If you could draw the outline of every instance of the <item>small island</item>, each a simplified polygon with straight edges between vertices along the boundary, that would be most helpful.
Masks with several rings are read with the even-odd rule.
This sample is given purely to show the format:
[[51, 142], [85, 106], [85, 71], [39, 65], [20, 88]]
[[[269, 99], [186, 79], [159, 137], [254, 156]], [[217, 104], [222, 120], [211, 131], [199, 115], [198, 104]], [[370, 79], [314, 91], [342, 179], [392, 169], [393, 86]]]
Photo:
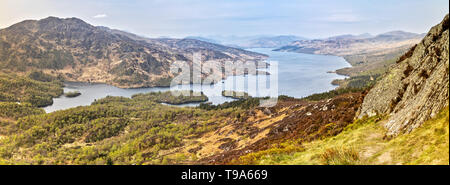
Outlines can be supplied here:
[[240, 99], [246, 99], [251, 98], [248, 93], [244, 92], [240, 92], [224, 90], [223, 92], [222, 90], [222, 96], [230, 98], [242, 100]]
[[187, 91], [175, 91], [157, 92], [153, 92], [142, 94], [137, 94], [132, 96], [133, 99], [138, 100], [151, 100], [158, 103], [164, 103], [174, 105], [179, 105], [189, 103], [199, 103], [206, 102], [208, 101], [208, 97], [201, 92], [193, 92], [191, 89], [190, 91], [186, 90]]
[[81, 95], [81, 92], [77, 91], [72, 91], [70, 92], [64, 93], [64, 96], [70, 98], [72, 98], [77, 97]]

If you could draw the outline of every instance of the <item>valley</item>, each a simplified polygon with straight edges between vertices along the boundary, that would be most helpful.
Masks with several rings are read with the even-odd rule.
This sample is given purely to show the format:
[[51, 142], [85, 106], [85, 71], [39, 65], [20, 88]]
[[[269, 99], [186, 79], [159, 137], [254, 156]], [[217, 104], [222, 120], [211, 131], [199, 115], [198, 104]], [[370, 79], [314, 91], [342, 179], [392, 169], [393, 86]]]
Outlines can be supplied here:
[[[137, 93], [162, 92], [173, 90], [192, 90], [197, 93], [202, 92], [208, 97], [208, 101], [214, 105], [220, 104], [235, 100], [232, 98], [225, 97], [221, 94], [223, 90], [230, 90], [247, 93], [251, 96], [256, 97], [264, 97], [270, 95], [270, 89], [266, 86], [268, 75], [241, 75], [237, 76], [230, 76], [212, 85], [208, 84], [186, 84], [169, 87], [157, 87], [126, 89], [119, 88], [106, 84], [65, 82], [64, 92], [75, 91], [80, 91], [82, 95], [75, 98], [58, 97], [53, 99], [53, 104], [44, 108], [47, 112], [51, 112], [72, 107], [89, 105], [96, 99], [100, 99], [109, 96], [117, 96], [130, 97]], [[248, 50], [255, 52], [266, 54], [268, 63], [273, 60], [279, 64], [276, 69], [267, 68], [268, 72], [273, 75], [278, 75], [278, 79], [276, 93], [293, 97], [300, 98], [308, 96], [315, 93], [319, 93], [332, 90], [336, 87], [330, 83], [335, 79], [343, 79], [343, 76], [335, 74], [327, 73], [327, 71], [339, 69], [350, 65], [344, 59], [339, 57], [292, 53], [271, 51], [273, 48], [256, 48]], [[180, 106], [195, 106], [200, 103], [189, 103]]]
[[[5, 69], [0, 74], [0, 164], [73, 165], [110, 165], [227, 164], [297, 164], [350, 165], [373, 164], [448, 164], [449, 132], [448, 127], [449, 73], [448, 44], [449, 14], [426, 34], [411, 34], [403, 32], [391, 32], [374, 36], [343, 36], [320, 40], [300, 40], [275, 51], [271, 48], [238, 49], [193, 39], [150, 39], [114, 29], [92, 26], [77, 18], [62, 19], [51, 17], [37, 21], [24, 21], [0, 31], [0, 65]], [[221, 82], [204, 86], [197, 84], [180, 84], [174, 89], [167, 87], [173, 75], [168, 70], [169, 64], [179, 59], [190, 60], [192, 51], [201, 51], [203, 58], [220, 60], [248, 60], [269, 65], [265, 75], [239, 74], [223, 77]], [[273, 107], [259, 106], [270, 97], [252, 88], [245, 92], [246, 83], [263, 87], [265, 76], [278, 76], [276, 103]], [[223, 97], [224, 90], [243, 91], [248, 95], [244, 99], [234, 95]], [[349, 79], [339, 82], [339, 88], [330, 83], [334, 79], [343, 77], [329, 71], [350, 75]], [[78, 97], [61, 97], [64, 92], [80, 92]], [[171, 92], [186, 92], [189, 96], [174, 96]], [[352, 67], [349, 72], [338, 72], [340, 68]], [[173, 106], [194, 102], [196, 106]], [[209, 91], [205, 87], [220, 87]], [[217, 93], [217, 100], [209, 92]], [[269, 71], [277, 65], [277, 71]], [[233, 88], [222, 88], [231, 84]], [[191, 95], [198, 92], [200, 96]], [[277, 60], [278, 64], [269, 61]]]

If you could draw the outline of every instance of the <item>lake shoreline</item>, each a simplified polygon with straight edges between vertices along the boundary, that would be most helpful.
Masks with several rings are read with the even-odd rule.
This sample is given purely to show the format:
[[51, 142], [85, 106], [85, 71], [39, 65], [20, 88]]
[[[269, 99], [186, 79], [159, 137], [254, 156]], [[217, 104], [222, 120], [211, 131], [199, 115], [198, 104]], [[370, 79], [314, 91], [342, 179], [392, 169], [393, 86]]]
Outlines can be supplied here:
[[317, 54], [305, 52], [300, 52], [284, 51], [275, 49], [272, 51], [283, 52], [298, 53], [314, 55], [331, 56], [339, 57], [344, 59], [350, 66], [351, 67], [345, 67], [337, 69], [332, 71], [328, 71], [327, 73], [332, 73], [345, 77], [344, 79], [335, 79], [331, 82], [329, 82], [333, 85], [338, 86], [335, 88], [339, 88], [341, 87], [341, 83], [339, 81], [345, 80], [347, 78], [352, 76], [350, 74], [341, 72], [344, 69], [350, 68], [354, 68], [354, 66], [350, 63], [346, 57], [336, 55], [326, 54]]
[[[50, 112], [67, 109], [72, 107], [89, 105], [95, 100], [101, 99], [107, 96], [118, 96], [130, 98], [135, 94], [160, 91], [161, 92], [177, 90], [193, 90], [196, 92], [204, 92], [208, 99], [206, 103], [210, 103], [216, 105], [228, 102], [236, 101], [236, 99], [228, 97], [222, 96], [222, 91], [227, 90], [246, 92], [252, 97], [264, 97], [269, 96], [276, 97], [283, 95], [298, 98], [306, 97], [313, 94], [331, 91], [337, 88], [332, 82], [335, 79], [344, 79], [342, 75], [327, 73], [343, 67], [350, 66], [348, 62], [341, 57], [316, 55], [287, 52], [272, 52], [270, 48], [256, 48], [251, 50], [261, 53], [267, 53], [270, 57], [265, 61], [268, 65], [275, 61], [279, 64], [276, 71], [271, 71], [270, 65], [266, 68], [271, 74], [229, 76], [213, 84], [204, 85], [191, 83], [174, 86], [159, 86], [128, 88], [123, 88], [106, 83], [92, 82], [91, 83], [67, 81], [64, 84], [64, 92], [73, 91], [80, 91], [81, 95], [71, 99], [64, 97], [54, 98], [53, 104], [44, 108], [45, 112]], [[271, 90], [273, 87], [267, 88], [265, 85], [274, 74], [277, 79], [276, 88], [277, 92], [272, 95], [265, 94], [267, 90]], [[193, 106], [191, 102], [185, 106]], [[184, 104], [172, 106], [184, 106]]]

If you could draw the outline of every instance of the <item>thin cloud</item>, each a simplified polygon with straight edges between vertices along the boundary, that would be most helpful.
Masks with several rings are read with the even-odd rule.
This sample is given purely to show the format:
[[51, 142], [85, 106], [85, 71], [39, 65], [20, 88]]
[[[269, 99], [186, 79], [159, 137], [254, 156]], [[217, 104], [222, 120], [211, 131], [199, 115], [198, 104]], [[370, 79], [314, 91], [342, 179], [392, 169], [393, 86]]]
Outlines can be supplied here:
[[99, 14], [97, 15], [96, 15], [92, 18], [105, 18], [108, 16], [105, 14]]

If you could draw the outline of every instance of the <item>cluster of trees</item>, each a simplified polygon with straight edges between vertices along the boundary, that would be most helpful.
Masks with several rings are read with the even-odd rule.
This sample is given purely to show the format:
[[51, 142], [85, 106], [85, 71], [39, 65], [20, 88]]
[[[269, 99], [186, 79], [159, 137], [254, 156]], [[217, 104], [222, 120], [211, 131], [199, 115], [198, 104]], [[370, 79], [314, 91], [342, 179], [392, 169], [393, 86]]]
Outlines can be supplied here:
[[189, 103], [195, 103], [204, 102], [208, 101], [208, 97], [201, 92], [195, 92], [195, 93], [191, 90], [189, 91], [176, 91], [156, 92], [152, 92], [144, 94], [137, 94], [132, 96], [133, 99], [146, 100], [151, 100], [155, 102], [161, 103], [165, 103], [175, 105], [177, 105]]
[[217, 105], [213, 105], [204, 103], [201, 103], [199, 106], [200, 109], [209, 110], [220, 110], [232, 108], [249, 109], [260, 105], [260, 100], [263, 99], [267, 99], [265, 98], [255, 98], [249, 97], [251, 98], [236, 100], [237, 101], [226, 102], [222, 104]]
[[[183, 145], [186, 137], [199, 135], [222, 127], [230, 119], [236, 119], [241, 109], [236, 107], [225, 108], [214, 110], [206, 110], [198, 108], [186, 108], [162, 105], [154, 101], [158, 97], [163, 96], [158, 93], [139, 94], [132, 98], [116, 97], [108, 97], [96, 101], [90, 106], [79, 107], [55, 112], [48, 114], [32, 113], [20, 118], [9, 131], [10, 135], [6, 139], [0, 140], [0, 161], [6, 161], [12, 163], [55, 164], [159, 164], [168, 160], [160, 155], [160, 150], [168, 150]], [[20, 156], [20, 158], [13, 157]]]
[[338, 88], [334, 90], [332, 90], [327, 92], [314, 94], [304, 98], [302, 98], [302, 100], [313, 101], [318, 101], [335, 97], [339, 95], [348, 93], [361, 92], [367, 89], [365, 88]]
[[363, 75], [352, 77], [349, 79], [348, 84], [347, 86], [353, 88], [369, 88], [376, 84], [376, 78], [377, 80], [379, 76], [380, 78], [380, 74], [375, 74], [377, 75]]
[[0, 118], [10, 118], [16, 120], [16, 119], [30, 115], [34, 115], [43, 114], [46, 112], [44, 110], [39, 108], [35, 107], [28, 103], [24, 103], [20, 104], [15, 102], [0, 102]]
[[63, 94], [63, 83], [59, 80], [54, 77], [45, 74], [41, 72], [31, 72], [28, 76], [24, 76], [12, 73], [4, 72], [0, 72], [0, 102], [14, 102], [29, 103], [34, 106], [39, 107], [47, 106], [52, 104], [53, 102], [52, 98], [57, 97]]
[[81, 94], [81, 92], [77, 91], [73, 91], [65, 93], [64, 94], [65, 96], [70, 98], [80, 96]]

